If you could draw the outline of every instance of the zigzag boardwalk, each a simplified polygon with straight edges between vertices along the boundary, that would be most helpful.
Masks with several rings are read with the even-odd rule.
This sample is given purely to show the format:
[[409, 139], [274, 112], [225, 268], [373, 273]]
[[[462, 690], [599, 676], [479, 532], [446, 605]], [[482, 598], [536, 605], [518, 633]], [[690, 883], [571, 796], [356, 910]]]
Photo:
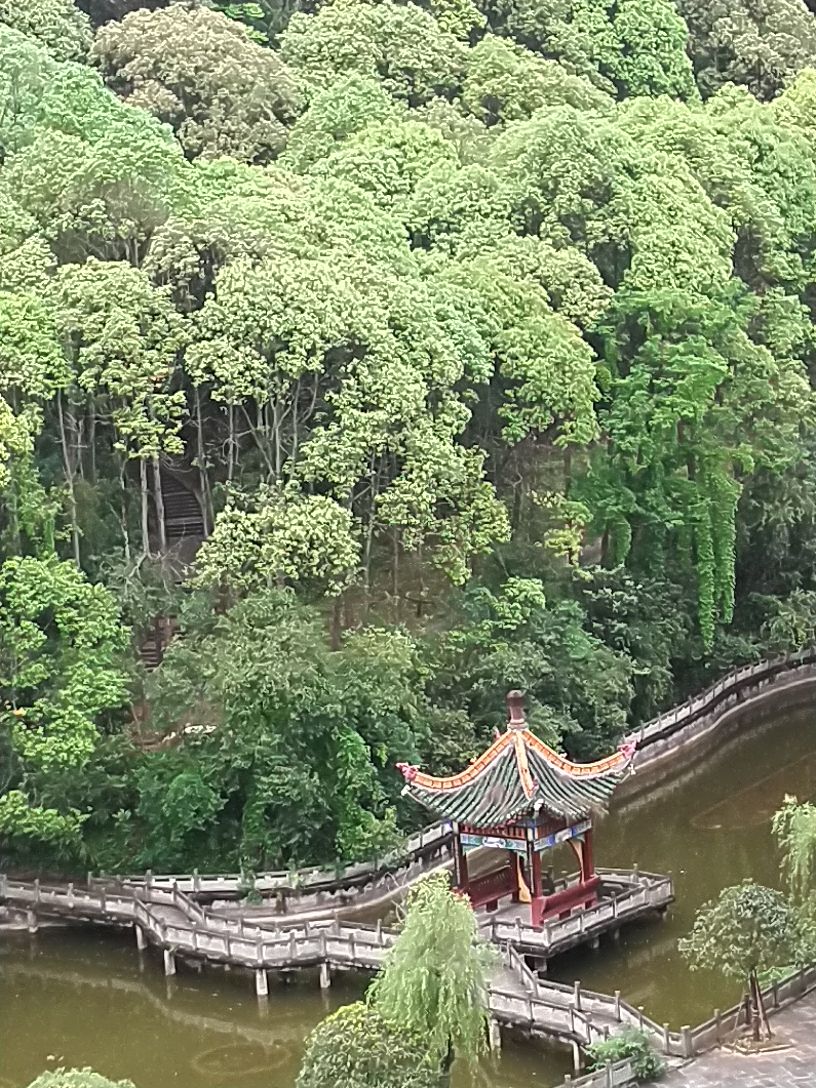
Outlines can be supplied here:
[[[0, 875], [0, 903], [25, 914], [29, 930], [35, 932], [40, 918], [55, 918], [74, 922], [134, 928], [139, 948], [153, 945], [162, 951], [165, 973], [175, 974], [177, 957], [245, 968], [254, 972], [256, 991], [262, 998], [268, 991], [268, 973], [319, 966], [321, 986], [329, 986], [332, 969], [377, 970], [397, 934], [379, 924], [345, 923], [335, 920], [276, 923], [221, 916], [205, 909], [176, 887], [132, 886], [79, 888], [74, 885], [55, 887], [12, 881]], [[514, 922], [509, 937], [494, 938], [503, 948], [503, 961], [492, 980], [486, 1000], [495, 1032], [500, 1024], [538, 1034], [555, 1036], [584, 1045], [615, 1030], [639, 1015], [617, 999], [541, 980], [527, 966], [513, 944], [518, 927]], [[639, 906], [654, 910], [672, 887], [667, 878], [640, 877]], [[539, 935], [538, 953], [552, 953], [561, 942], [574, 943], [576, 919], [565, 919], [561, 935], [555, 922]], [[522, 945], [528, 948], [534, 936], [522, 929]], [[581, 926], [590, 934], [591, 926], [582, 918]]]

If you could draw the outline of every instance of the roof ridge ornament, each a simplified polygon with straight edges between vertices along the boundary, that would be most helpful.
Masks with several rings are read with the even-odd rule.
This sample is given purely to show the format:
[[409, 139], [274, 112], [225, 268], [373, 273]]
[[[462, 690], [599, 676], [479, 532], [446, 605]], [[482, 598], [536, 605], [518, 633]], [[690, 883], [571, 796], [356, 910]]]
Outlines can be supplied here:
[[506, 694], [506, 702], [508, 713], [508, 730], [522, 730], [527, 728], [527, 721], [524, 706], [524, 696], [523, 692], [517, 689], [513, 689]]

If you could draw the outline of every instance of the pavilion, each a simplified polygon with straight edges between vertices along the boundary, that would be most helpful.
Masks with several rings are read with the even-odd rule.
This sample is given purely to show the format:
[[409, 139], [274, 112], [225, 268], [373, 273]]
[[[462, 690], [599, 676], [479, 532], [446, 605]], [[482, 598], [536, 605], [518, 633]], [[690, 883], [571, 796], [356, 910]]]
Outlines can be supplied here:
[[[474, 908], [496, 909], [500, 900], [508, 895], [516, 902], [529, 902], [532, 926], [540, 927], [548, 918], [566, 916], [577, 907], [589, 907], [597, 901], [601, 881], [594, 868], [592, 837], [592, 815], [603, 810], [619, 781], [631, 768], [635, 745], [622, 745], [616, 753], [590, 764], [577, 764], [556, 753], [527, 728], [522, 692], [512, 690], [507, 697], [509, 725], [488, 749], [459, 774], [444, 778], [431, 776], [408, 764], [396, 764], [406, 781], [403, 792], [451, 823], [454, 837], [455, 881], [457, 889], [469, 897]], [[559, 890], [544, 887], [541, 852], [567, 842], [579, 861], [579, 880]], [[468, 850], [484, 846], [500, 851], [499, 864], [485, 874], [471, 880], [468, 871]]]

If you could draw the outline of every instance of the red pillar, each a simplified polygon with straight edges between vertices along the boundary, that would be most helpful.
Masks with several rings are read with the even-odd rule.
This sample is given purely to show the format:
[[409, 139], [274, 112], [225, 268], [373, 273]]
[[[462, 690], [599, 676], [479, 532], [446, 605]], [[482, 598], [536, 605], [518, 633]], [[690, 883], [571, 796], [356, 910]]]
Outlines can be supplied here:
[[542, 887], [542, 874], [541, 855], [535, 848], [532, 841], [528, 841], [527, 848], [527, 865], [530, 883], [531, 901], [531, 924], [538, 927], [541, 923], [541, 916], [543, 912], [544, 903]]
[[594, 875], [594, 861], [593, 852], [592, 829], [590, 826], [584, 834], [581, 855], [581, 878], [582, 882], [588, 882]]
[[467, 858], [461, 841], [458, 828], [456, 828], [454, 834], [454, 846], [455, 880], [457, 890], [464, 894], [468, 894], [469, 890], [469, 878]]

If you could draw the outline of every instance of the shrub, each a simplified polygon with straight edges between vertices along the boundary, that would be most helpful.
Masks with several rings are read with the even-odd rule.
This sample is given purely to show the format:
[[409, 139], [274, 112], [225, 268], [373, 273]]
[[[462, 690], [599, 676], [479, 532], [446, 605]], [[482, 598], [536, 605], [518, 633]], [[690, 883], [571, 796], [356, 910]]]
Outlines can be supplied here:
[[655, 1051], [646, 1034], [638, 1030], [631, 1029], [605, 1040], [594, 1043], [587, 1048], [590, 1070], [602, 1068], [608, 1063], [631, 1059], [633, 1072], [639, 1080], [651, 1080], [659, 1078], [665, 1070], [664, 1062]]

